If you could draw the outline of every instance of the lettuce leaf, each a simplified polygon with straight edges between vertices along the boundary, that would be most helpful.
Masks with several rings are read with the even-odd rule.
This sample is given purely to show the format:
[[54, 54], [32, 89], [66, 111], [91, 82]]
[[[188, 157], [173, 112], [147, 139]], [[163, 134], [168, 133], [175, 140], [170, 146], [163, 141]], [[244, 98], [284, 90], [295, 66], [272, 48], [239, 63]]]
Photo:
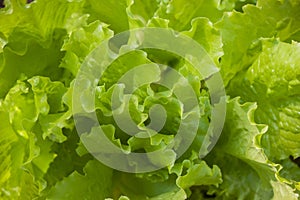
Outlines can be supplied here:
[[[239, 198], [244, 199], [278, 199], [282, 198], [291, 199], [297, 199], [297, 196], [290, 187], [282, 182], [282, 179], [278, 178], [279, 166], [269, 161], [262, 147], [262, 138], [267, 130], [267, 126], [254, 123], [254, 112], [258, 105], [251, 103], [246, 103], [242, 105], [239, 103], [237, 98], [234, 99], [229, 101], [225, 125], [220, 139], [215, 149], [209, 154], [208, 159], [209, 163], [213, 163], [218, 165], [222, 171], [223, 179], [223, 184], [221, 184], [219, 190], [213, 189], [216, 198], [225, 199]], [[286, 191], [283, 193], [277, 191], [279, 191]]]
[[216, 26], [220, 31], [223, 39], [224, 48], [224, 55], [221, 59], [221, 71], [225, 86], [231, 81], [238, 72], [245, 70], [251, 65], [261, 51], [261, 45], [259, 39], [263, 37], [267, 38], [278, 37], [281, 41], [285, 41], [289, 42], [293, 40], [299, 41], [299, 26], [300, 28], [299, 19], [299, 2], [287, 0], [282, 1], [276, 0], [262, 0], [257, 2], [256, 6], [249, 4], [243, 7], [243, 13], [234, 11], [228, 13], [224, 13], [222, 20], [217, 23]]
[[[257, 101], [258, 105], [258, 109], [255, 117], [258, 122], [268, 124], [269, 128], [268, 132], [262, 137], [262, 145], [265, 149], [265, 152], [272, 161], [281, 163], [284, 159], [286, 163], [290, 156], [294, 158], [299, 157], [299, 111], [298, 113], [300, 103], [299, 94], [299, 68], [297, 68], [299, 61], [299, 43], [294, 42], [291, 44], [284, 43], [274, 39], [272, 40], [263, 40], [262, 52], [257, 59], [244, 75], [239, 77], [232, 83], [240, 84], [244, 90], [239, 92], [240, 88], [232, 87], [229, 88], [233, 95], [239, 94], [242, 97], [243, 101]], [[290, 159], [288, 162], [292, 162]]]

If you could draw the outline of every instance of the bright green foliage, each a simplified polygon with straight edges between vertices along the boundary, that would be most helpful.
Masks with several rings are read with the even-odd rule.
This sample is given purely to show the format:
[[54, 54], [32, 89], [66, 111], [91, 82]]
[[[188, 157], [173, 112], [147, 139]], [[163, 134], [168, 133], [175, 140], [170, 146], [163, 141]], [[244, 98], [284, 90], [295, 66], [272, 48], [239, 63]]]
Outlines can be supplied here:
[[[5, 7], [0, 9], [0, 199], [7, 200], [51, 199], [82, 200], [117, 199], [121, 200], [204, 199], [284, 199], [291, 200], [299, 198], [300, 190], [300, 0], [88, 0], [37, 0], [27, 4], [25, 0], [4, 0]], [[129, 52], [121, 48], [122, 55], [110, 65], [100, 79], [95, 92], [95, 110], [99, 123], [83, 115], [82, 120], [86, 125], [80, 136], [74, 124], [72, 109], [72, 100], [74, 80], [84, 60], [101, 42], [127, 30], [140, 27], [151, 27], [170, 28], [198, 42], [205, 50], [219, 69], [225, 84], [227, 96], [227, 107], [225, 124], [218, 142], [206, 157], [199, 158], [198, 153], [210, 123], [212, 108], [219, 106], [211, 104], [210, 93], [204, 80], [185, 59], [164, 51], [152, 49], [137, 50]], [[200, 112], [196, 136], [191, 146], [180, 158], [176, 159], [176, 152], [168, 150], [169, 146], [175, 146], [174, 139], [184, 114], [182, 103], [166, 88], [157, 84], [146, 84], [136, 89], [131, 96], [128, 105], [132, 119], [137, 125], [145, 130], [133, 136], [127, 134], [119, 127], [114, 119], [111, 99], [114, 90], [119, 98], [118, 105], [125, 105], [127, 96], [123, 85], [118, 83], [123, 74], [141, 64], [149, 64], [149, 70], [135, 72], [133, 81], [150, 80], [159, 80], [160, 66], [165, 64], [180, 72], [195, 91]], [[102, 143], [97, 140], [100, 127], [112, 143], [126, 152], [151, 152], [164, 149], [162, 156], [148, 158], [154, 165], [168, 161], [168, 166], [153, 172], [143, 173], [125, 173], [106, 166], [93, 157], [82, 141], [91, 141], [95, 148]], [[151, 123], [151, 107], [157, 103], [164, 107], [168, 116], [162, 129], [157, 131], [144, 128]], [[81, 98], [85, 110], [91, 108], [85, 95], [87, 91], [82, 91]], [[185, 82], [178, 80], [171, 90], [184, 86]], [[125, 108], [121, 106], [117, 114], [122, 117]], [[192, 107], [185, 115], [194, 113]], [[188, 127], [192, 128], [195, 123], [190, 123]], [[146, 135], [151, 137], [141, 138]]]

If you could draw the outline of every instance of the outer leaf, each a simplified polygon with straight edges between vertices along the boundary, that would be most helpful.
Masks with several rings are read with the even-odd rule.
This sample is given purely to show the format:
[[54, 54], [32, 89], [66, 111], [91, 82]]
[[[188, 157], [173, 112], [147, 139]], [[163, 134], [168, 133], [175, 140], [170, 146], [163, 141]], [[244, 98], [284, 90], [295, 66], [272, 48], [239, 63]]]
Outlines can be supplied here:
[[[2, 15], [0, 23], [2, 24], [0, 31], [5, 37], [5, 39], [9, 38], [11, 33], [16, 29], [22, 29], [22, 31], [39, 39], [39, 41], [46, 40], [52, 38], [54, 30], [60, 28], [64, 28], [66, 24], [67, 19], [75, 12], [80, 12], [82, 5], [82, 1], [66, 1], [62, 0], [54, 1], [37, 0], [37, 1], [29, 5], [25, 5], [24, 1], [18, 0], [6, 0], [7, 8], [7, 12], [1, 13]], [[51, 9], [55, 7], [57, 9]]]
[[85, 7], [87, 13], [91, 14], [91, 18], [90, 19], [94, 21], [99, 19], [103, 22], [109, 25], [111, 29], [117, 33], [128, 30], [129, 26], [128, 24], [128, 20], [126, 12], [127, 4], [127, 0], [119, 0], [105, 1], [91, 0], [87, 0]]
[[[300, 48], [298, 43], [290, 44], [283, 43], [276, 40], [263, 41], [263, 49], [262, 53], [254, 63], [244, 75], [245, 77], [233, 83], [230, 88], [230, 93], [233, 95], [240, 95], [244, 101], [251, 101], [256, 100], [258, 103], [258, 110], [256, 114], [257, 121], [269, 125], [269, 130], [267, 134], [263, 136], [262, 144], [266, 149], [267, 155], [272, 159], [280, 160], [288, 158], [291, 154], [296, 159], [300, 154], [300, 139], [299, 135], [300, 131], [299, 127], [300, 121], [299, 109], [300, 107], [299, 90], [300, 84], [299, 77], [300, 73], [299, 69], [300, 61], [299, 52], [300, 54]], [[235, 83], [243, 86], [238, 88], [233, 86]]]
[[[0, 166], [0, 198], [6, 200], [21, 198], [26, 199], [31, 199], [37, 196], [38, 192], [38, 187], [36, 183], [34, 183], [33, 177], [25, 171], [21, 169], [23, 162], [23, 157], [28, 152], [23, 143], [22, 138], [18, 138], [10, 125], [8, 115], [2, 111], [0, 111], [0, 117], [1, 122], [0, 135], [0, 151], [1, 149], [0, 158], [1, 163]], [[0, 104], [0, 110], [3, 108]]]
[[14, 0], [5, 1], [9, 6], [8, 10], [1, 14], [0, 23], [0, 40], [5, 41], [5, 45], [1, 51], [0, 56], [0, 87], [2, 88], [0, 92], [0, 97], [3, 97], [21, 75], [24, 74], [29, 77], [36, 75], [42, 75], [51, 77], [53, 80], [57, 80], [63, 75], [63, 70], [58, 68], [60, 60], [64, 54], [60, 50], [66, 31], [61, 30], [66, 27], [67, 19], [75, 12], [80, 12], [83, 3], [79, 1], [65, 1], [61, 0], [57, 1], [51, 1], [39, 0], [29, 5], [24, 6], [24, 1]]
[[243, 7], [244, 13], [235, 12], [225, 13], [223, 19], [216, 25], [220, 30], [222, 35], [224, 46], [224, 55], [221, 63], [222, 65], [221, 70], [225, 84], [226, 85], [238, 72], [248, 68], [254, 60], [257, 55], [261, 50], [261, 47], [258, 39], [262, 37], [270, 37], [277, 36], [283, 41], [299, 40], [300, 22], [299, 14], [300, 2], [298, 1], [282, 0], [283, 1], [275, 0], [262, 0], [257, 2], [257, 6], [249, 5]]
[[223, 132], [215, 150], [209, 155], [208, 160], [218, 165], [222, 171], [224, 183], [220, 185], [221, 190], [218, 198], [225, 199], [231, 198], [246, 199], [262, 199], [279, 198], [277, 190], [281, 187], [286, 189], [283, 195], [284, 195], [290, 199], [296, 199], [297, 195], [293, 193], [291, 188], [280, 181], [282, 179], [277, 179], [278, 171], [275, 164], [271, 163], [267, 158], [260, 145], [262, 135], [266, 130], [265, 126], [258, 125], [253, 122], [254, 115], [253, 111], [257, 108], [255, 104], [247, 103], [241, 106], [238, 102], [238, 99], [234, 99], [229, 102], [225, 126]]
[[85, 175], [82, 175], [76, 172], [73, 173], [62, 181], [56, 184], [56, 186], [52, 189], [46, 199], [60, 200], [61, 199], [70, 199], [79, 200], [83, 199], [90, 200], [104, 199], [110, 196], [111, 192], [112, 182], [112, 169], [109, 168], [94, 160], [87, 163], [87, 164], [84, 170]]
[[300, 49], [298, 43], [288, 44], [280, 42], [277, 40], [270, 40], [268, 41], [263, 41], [263, 50], [261, 54], [258, 58], [245, 74], [232, 83], [241, 85], [241, 88], [236, 88], [231, 85], [230, 90], [232, 95], [241, 95], [244, 101], [252, 101], [255, 99], [258, 103], [258, 109], [255, 116], [258, 122], [268, 124], [269, 128], [268, 132], [262, 137], [262, 145], [265, 149], [267, 155], [272, 161], [282, 163], [284, 159], [284, 168], [282, 174], [286, 177], [295, 181], [299, 181], [298, 175], [291, 176], [286, 170], [294, 170], [287, 161], [290, 156], [296, 158], [300, 156], [300, 139], [299, 135], [300, 131], [299, 126], [300, 122], [299, 107], [300, 109], [299, 88], [300, 84], [299, 77], [300, 72], [298, 67], [299, 65], [299, 55]]
[[215, 1], [193, 0], [186, 2], [188, 1], [180, 0], [170, 0], [172, 1], [167, 1], [168, 3], [160, 8], [157, 12], [156, 15], [160, 17], [161, 18], [169, 20], [169, 27], [170, 27], [178, 31], [180, 31], [190, 29], [191, 23], [191, 22], [194, 18], [201, 17], [205, 17], [209, 19], [214, 22], [218, 21], [222, 16], [223, 13], [219, 10], [217, 8], [217, 4]]

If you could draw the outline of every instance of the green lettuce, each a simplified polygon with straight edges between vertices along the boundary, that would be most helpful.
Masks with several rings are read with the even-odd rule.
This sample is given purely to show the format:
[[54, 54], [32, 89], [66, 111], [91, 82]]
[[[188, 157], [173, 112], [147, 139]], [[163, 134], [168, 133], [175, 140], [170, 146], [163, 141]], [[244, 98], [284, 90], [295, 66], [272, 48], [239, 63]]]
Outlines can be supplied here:
[[[296, 0], [190, 0], [146, 0], [59, 0], [55, 1], [39, 0], [32, 1], [18, 0], [5, 0], [0, 10], [0, 199], [73, 199], [117, 199], [122, 200], [149, 199], [153, 200], [166, 199], [298, 199], [300, 194], [300, 136], [300, 2]], [[221, 102], [213, 102], [208, 85], [213, 77], [203, 77], [188, 60], [172, 53], [156, 49], [127, 50], [138, 40], [138, 36], [129, 35], [123, 46], [114, 46], [114, 36], [127, 30], [144, 27], [173, 29], [178, 34], [192, 39], [202, 46], [220, 72], [226, 89], [226, 117], [222, 132], [215, 146], [206, 144], [208, 132], [213, 113], [221, 107]], [[111, 54], [117, 59], [110, 64], [96, 83], [94, 105], [90, 105], [90, 85], [83, 85], [79, 100], [73, 98], [77, 75], [87, 58], [102, 42], [111, 41]], [[102, 131], [108, 141], [125, 153], [149, 153], [147, 159], [153, 166], [166, 166], [153, 171], [131, 173], [120, 171], [102, 163], [97, 158], [99, 146], [103, 144], [98, 133]], [[194, 137], [193, 141], [183, 154], [178, 156], [176, 150], [176, 134], [182, 120], [191, 116], [199, 116], [185, 123], [185, 137]], [[185, 85], [191, 86], [197, 98], [196, 104], [190, 103], [186, 108], [173, 92], [179, 89], [185, 95]], [[148, 82], [133, 90], [131, 97], [126, 92], [125, 83], [119, 82], [130, 69], [133, 73], [132, 83]], [[132, 136], [119, 125], [128, 122], [127, 108], [131, 118], [141, 131]], [[170, 77], [176, 80], [170, 89], [155, 83], [164, 77]], [[187, 81], [175, 77], [161, 66], [165, 65], [182, 75]], [[162, 107], [167, 117], [159, 129], [150, 123], [159, 124]], [[75, 111], [73, 105], [81, 105], [85, 113]], [[207, 156], [198, 155], [204, 144]], [[147, 69], [139, 70], [134, 67], [147, 64]], [[96, 56], [91, 59], [98, 64], [103, 61]], [[91, 117], [90, 113], [96, 113], [97, 122]], [[138, 166], [134, 161], [128, 160], [129, 165]], [[195, 115], [195, 107], [199, 107], [199, 114]], [[149, 154], [159, 150], [160, 155]], [[84, 124], [79, 129], [76, 123]], [[194, 133], [188, 130], [198, 130]]]

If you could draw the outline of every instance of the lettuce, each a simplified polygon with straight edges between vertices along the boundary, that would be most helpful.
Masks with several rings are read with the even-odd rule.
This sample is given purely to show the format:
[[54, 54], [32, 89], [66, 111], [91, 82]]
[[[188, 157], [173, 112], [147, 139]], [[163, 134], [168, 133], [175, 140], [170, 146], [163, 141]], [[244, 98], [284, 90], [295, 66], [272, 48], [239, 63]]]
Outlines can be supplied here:
[[[68, 0], [46, 1], [5, 0], [0, 7], [0, 199], [117, 199], [121, 200], [138, 199], [298, 199], [300, 192], [300, 178], [299, 167], [300, 145], [300, 2], [296, 0], [215, 0], [208, 1], [158, 0], [154, 1], [130, 0]], [[148, 41], [148, 48], [137, 48], [145, 41], [143, 37], [151, 37], [154, 41]], [[129, 155], [142, 155], [143, 162], [139, 162]], [[193, 53], [197, 53], [204, 59], [198, 63]], [[186, 51], [191, 55], [181, 56], [177, 53]], [[139, 30], [152, 30], [143, 35]], [[175, 50], [192, 44], [191, 48]], [[168, 51], [153, 47], [165, 47]], [[108, 45], [104, 52], [101, 47]], [[117, 150], [112, 152], [111, 145]], [[225, 87], [226, 97], [222, 92]], [[114, 167], [112, 163], [120, 163]], [[174, 38], [174, 43], [168, 44]]]

